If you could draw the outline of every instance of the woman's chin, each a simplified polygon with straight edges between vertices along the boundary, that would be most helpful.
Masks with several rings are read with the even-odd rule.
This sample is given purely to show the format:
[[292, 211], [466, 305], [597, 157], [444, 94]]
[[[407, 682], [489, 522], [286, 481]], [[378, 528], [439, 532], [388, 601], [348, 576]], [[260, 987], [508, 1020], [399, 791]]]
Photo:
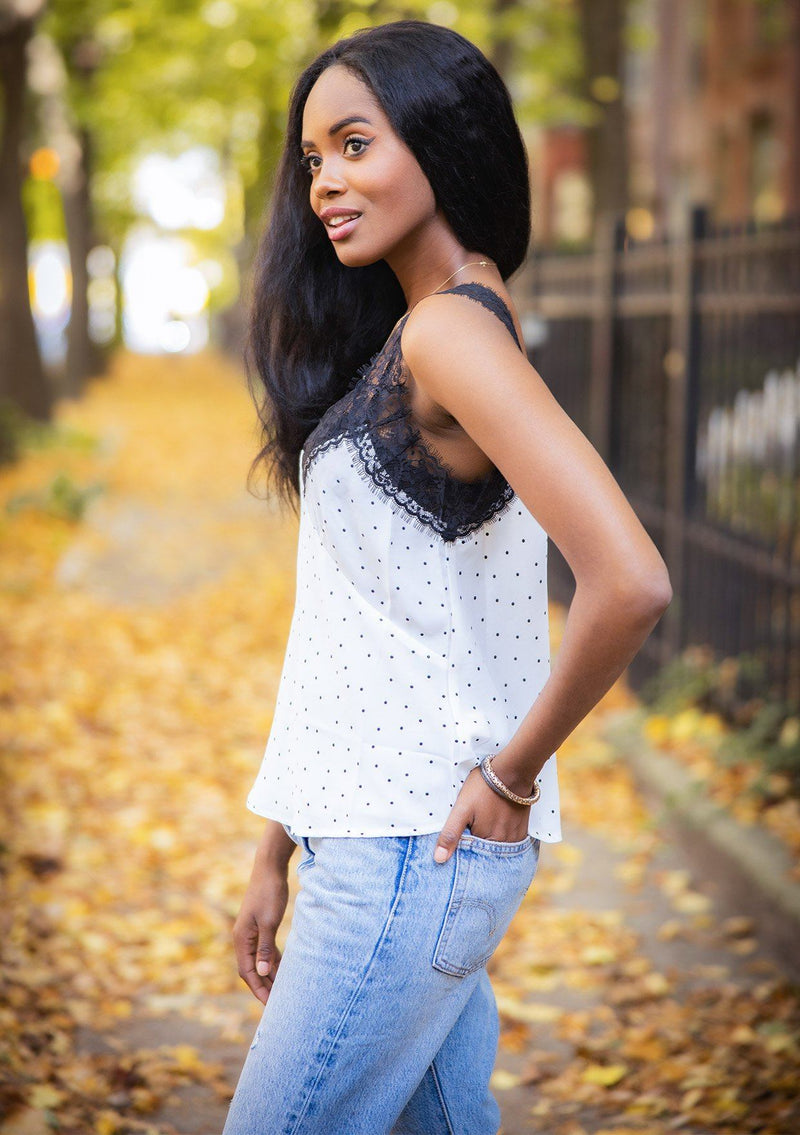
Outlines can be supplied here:
[[342, 265], [349, 268], [364, 267], [370, 266], [383, 258], [383, 253], [375, 252], [337, 247], [336, 250], [337, 257]]

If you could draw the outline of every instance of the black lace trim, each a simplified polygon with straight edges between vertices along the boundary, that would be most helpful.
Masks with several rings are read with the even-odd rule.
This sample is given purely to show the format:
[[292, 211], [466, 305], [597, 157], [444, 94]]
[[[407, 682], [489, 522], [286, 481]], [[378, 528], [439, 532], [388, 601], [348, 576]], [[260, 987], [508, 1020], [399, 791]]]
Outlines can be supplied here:
[[[336, 444], [348, 442], [354, 455], [354, 467], [375, 492], [405, 514], [420, 531], [432, 530], [448, 541], [463, 537], [500, 517], [516, 494], [497, 467], [477, 480], [467, 482], [455, 477], [413, 424], [399, 343], [404, 316], [393, 330], [383, 347], [356, 371], [345, 395], [328, 409], [305, 443], [302, 460], [304, 482], [315, 458]], [[498, 294], [483, 284], [468, 283], [447, 290], [465, 294], [494, 311], [519, 342], [509, 310]]]

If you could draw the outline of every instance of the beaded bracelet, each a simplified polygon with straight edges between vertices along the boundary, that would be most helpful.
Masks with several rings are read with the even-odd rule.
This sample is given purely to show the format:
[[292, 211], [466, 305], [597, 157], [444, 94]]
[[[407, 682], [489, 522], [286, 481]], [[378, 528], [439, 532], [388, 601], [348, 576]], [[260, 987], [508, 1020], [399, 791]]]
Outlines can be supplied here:
[[498, 794], [519, 804], [530, 805], [538, 801], [540, 794], [540, 785], [536, 782], [533, 794], [527, 797], [520, 796], [507, 787], [497, 776], [491, 766], [492, 755], [488, 755], [481, 762], [479, 766], [482, 775], [487, 784]]

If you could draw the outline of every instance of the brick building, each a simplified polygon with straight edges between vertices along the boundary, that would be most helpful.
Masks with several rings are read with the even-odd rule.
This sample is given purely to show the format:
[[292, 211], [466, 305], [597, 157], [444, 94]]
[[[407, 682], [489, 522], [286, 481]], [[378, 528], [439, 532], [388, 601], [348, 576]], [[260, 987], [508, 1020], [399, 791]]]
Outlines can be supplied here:
[[[754, 216], [762, 222], [800, 213], [800, 0], [642, 0], [632, 8], [637, 23], [650, 33], [645, 43], [627, 54], [623, 85], [628, 127], [631, 222], [654, 232], [680, 230], [691, 204], [706, 204], [715, 218], [730, 221]], [[591, 233], [591, 196], [584, 139], [579, 126], [564, 124], [531, 133], [529, 141], [533, 167], [535, 244], [582, 243]]]

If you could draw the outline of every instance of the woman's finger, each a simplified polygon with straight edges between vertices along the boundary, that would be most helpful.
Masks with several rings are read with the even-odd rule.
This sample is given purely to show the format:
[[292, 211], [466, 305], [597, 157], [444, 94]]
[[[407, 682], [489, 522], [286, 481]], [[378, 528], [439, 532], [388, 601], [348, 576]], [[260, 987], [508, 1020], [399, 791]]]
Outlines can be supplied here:
[[256, 953], [256, 971], [260, 976], [265, 977], [274, 973], [280, 960], [280, 953], [275, 943], [274, 931], [261, 925], [259, 929], [259, 938]]
[[448, 818], [439, 834], [433, 856], [436, 863], [445, 863], [449, 859], [469, 821], [469, 816], [460, 811], [454, 809]]
[[257, 970], [257, 953], [259, 941], [259, 931], [255, 919], [250, 919], [244, 929], [238, 927], [234, 927], [234, 943], [239, 975], [257, 999], [265, 1005], [271, 985]]

